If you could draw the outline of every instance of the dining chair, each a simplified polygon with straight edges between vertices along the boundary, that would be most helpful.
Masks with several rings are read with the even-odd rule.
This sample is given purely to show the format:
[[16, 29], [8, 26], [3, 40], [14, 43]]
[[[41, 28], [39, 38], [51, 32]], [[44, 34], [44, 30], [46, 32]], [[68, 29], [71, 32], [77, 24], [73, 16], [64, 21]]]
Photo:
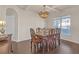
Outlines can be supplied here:
[[59, 46], [60, 44], [60, 28], [56, 28], [56, 39]]
[[36, 27], [36, 32], [40, 32], [41, 30], [42, 29], [38, 27], [37, 29]]
[[47, 46], [46, 42], [47, 44], [47, 36], [45, 36], [46, 34], [46, 28], [37, 28], [36, 30], [36, 34], [37, 32], [39, 37], [40, 37], [39, 41], [40, 39], [40, 45], [41, 43], [40, 50], [44, 51], [42, 52], [44, 53], [46, 49], [46, 44]]
[[32, 42], [34, 41], [33, 38], [34, 34], [35, 36], [35, 31], [31, 28], [30, 28], [31, 40], [31, 53], [32, 51]]
[[51, 33], [53, 37], [54, 43], [55, 49], [57, 45], [60, 45], [60, 29], [59, 28], [55, 28], [51, 30]]
[[56, 41], [54, 37], [55, 37], [55, 30], [53, 29], [49, 29], [49, 33], [47, 41], [47, 49], [49, 53], [51, 47], [53, 49], [55, 46], [56, 48]]
[[52, 47], [54, 46], [56, 49], [56, 31], [53, 27], [53, 29], [50, 29], [50, 33], [51, 39], [53, 44]]
[[31, 51], [32, 53], [32, 48], [34, 45], [34, 52], [37, 52], [38, 48], [38, 45], [41, 44], [41, 38], [42, 40], [41, 36], [35, 34], [35, 31], [31, 28], [30, 27], [31, 39]]

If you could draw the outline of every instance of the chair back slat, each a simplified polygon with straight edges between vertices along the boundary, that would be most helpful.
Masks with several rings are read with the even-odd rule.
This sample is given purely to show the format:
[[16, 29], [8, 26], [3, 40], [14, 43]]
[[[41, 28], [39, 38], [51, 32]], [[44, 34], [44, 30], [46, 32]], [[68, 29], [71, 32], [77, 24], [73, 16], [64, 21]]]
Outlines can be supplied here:
[[35, 35], [35, 33], [34, 29], [30, 28], [30, 31], [31, 37]]

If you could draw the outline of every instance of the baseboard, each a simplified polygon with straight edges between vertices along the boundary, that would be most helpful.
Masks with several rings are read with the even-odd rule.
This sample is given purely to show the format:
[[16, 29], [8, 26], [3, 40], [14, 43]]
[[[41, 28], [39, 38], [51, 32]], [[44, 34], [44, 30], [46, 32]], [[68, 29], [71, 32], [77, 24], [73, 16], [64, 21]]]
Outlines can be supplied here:
[[64, 40], [77, 44], [79, 44], [79, 42], [78, 41], [74, 41], [66, 39], [61, 39]]
[[26, 40], [19, 40], [15, 42], [19, 42], [31, 40], [32, 39], [28, 39]]
[[[79, 42], [78, 41], [74, 41], [66, 39], [61, 39], [64, 40], [74, 43], [79, 44]], [[13, 40], [13, 41], [18, 42], [26, 41], [26, 40], [16, 40], [18, 41]], [[30, 40], [32, 39], [27, 39], [27, 42], [29, 40]]]

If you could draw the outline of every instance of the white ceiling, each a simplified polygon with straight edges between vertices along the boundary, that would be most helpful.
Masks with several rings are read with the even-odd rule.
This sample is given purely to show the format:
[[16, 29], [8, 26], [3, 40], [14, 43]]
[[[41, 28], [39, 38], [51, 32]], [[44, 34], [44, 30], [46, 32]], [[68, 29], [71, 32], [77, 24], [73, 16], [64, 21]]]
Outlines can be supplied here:
[[[52, 11], [53, 12], [60, 12], [67, 9], [73, 7], [70, 5], [46, 5], [46, 10], [50, 12]], [[23, 11], [28, 9], [29, 10], [35, 12], [39, 12], [43, 7], [43, 5], [17, 5], [17, 7], [23, 10]]]

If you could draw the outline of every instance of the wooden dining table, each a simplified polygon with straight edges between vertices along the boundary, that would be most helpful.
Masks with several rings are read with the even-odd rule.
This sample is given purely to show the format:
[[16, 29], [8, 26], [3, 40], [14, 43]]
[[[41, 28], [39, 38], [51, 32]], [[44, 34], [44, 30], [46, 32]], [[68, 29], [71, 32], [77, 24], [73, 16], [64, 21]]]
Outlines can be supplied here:
[[[46, 50], [47, 49], [48, 51], [50, 50], [48, 48], [50, 48], [48, 47], [48, 43], [49, 43], [49, 31], [50, 29], [41, 29], [41, 31], [38, 32], [36, 32], [36, 35], [41, 36], [42, 37], [41, 43], [42, 43], [43, 52], [44, 52], [44, 50]], [[47, 47], [47, 48], [46, 47]], [[46, 49], [45, 48], [46, 48]]]
[[[57, 41], [56, 43], [57, 39], [59, 41], [58, 39], [59, 39], [61, 38], [57, 36], [61, 34], [54, 32], [53, 36], [52, 34], [51, 36], [50, 31], [52, 29], [41, 29], [41, 31], [37, 32], [36, 31], [36, 35], [41, 36], [42, 37], [42, 41], [41, 41], [43, 45], [42, 44], [43, 50], [43, 52], [45, 47], [48, 47], [46, 48], [49, 53], [50, 47], [51, 45], [52, 47], [50, 48], [53, 48], [53, 45], [56, 49], [56, 45]], [[57, 38], [57, 37], [58, 37], [59, 38]]]

